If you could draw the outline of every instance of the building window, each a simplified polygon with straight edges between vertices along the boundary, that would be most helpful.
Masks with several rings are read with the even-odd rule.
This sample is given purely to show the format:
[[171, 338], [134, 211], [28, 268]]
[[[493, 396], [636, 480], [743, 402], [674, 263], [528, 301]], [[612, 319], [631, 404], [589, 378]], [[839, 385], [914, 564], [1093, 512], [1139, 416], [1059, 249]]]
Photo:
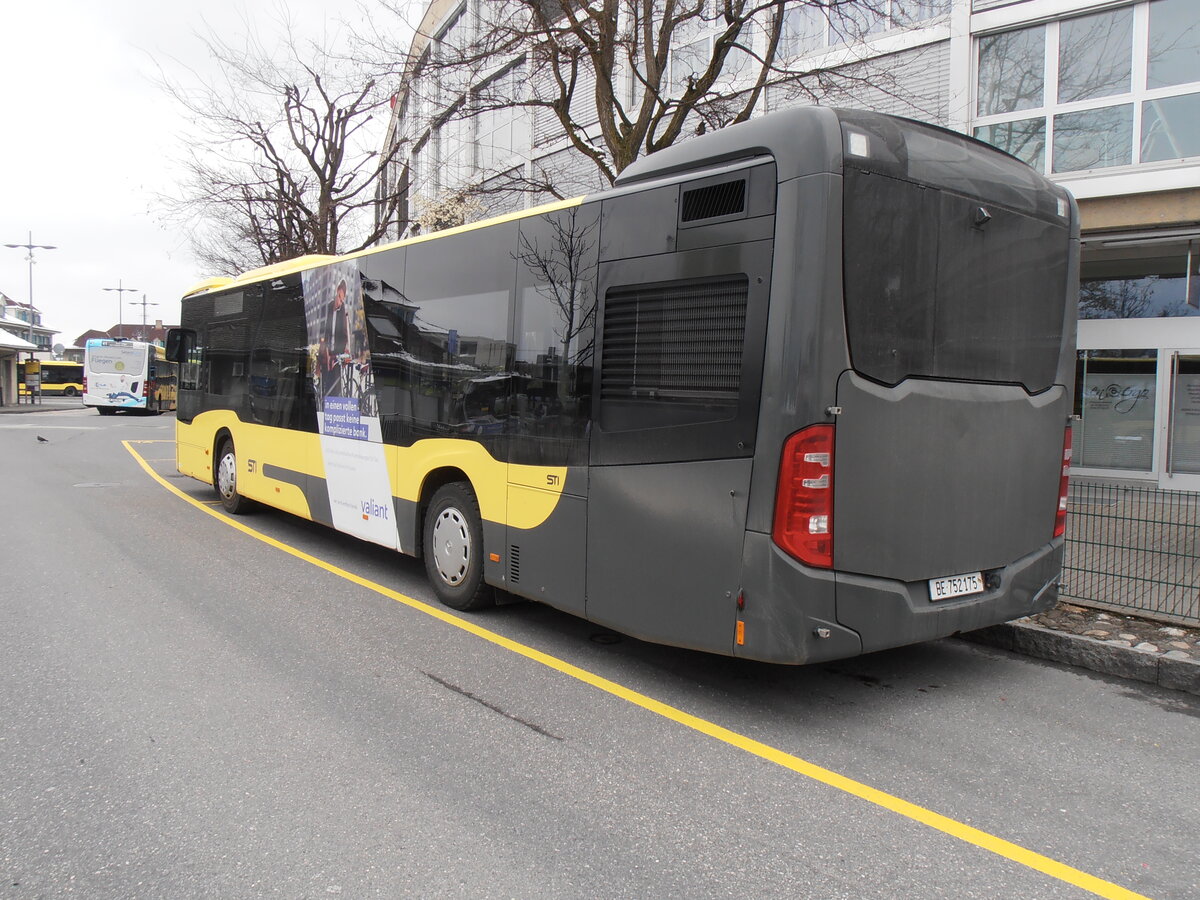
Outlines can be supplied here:
[[1110, 241], [1090, 240], [1081, 265], [1079, 317], [1084, 320], [1111, 319], [1200, 317], [1200, 240], [1183, 237], [1176, 239], [1150, 237], [1143, 240], [1116, 236]]
[[518, 64], [477, 89], [477, 102], [482, 108], [475, 118], [476, 138], [476, 150], [475, 165], [485, 177], [495, 174], [510, 165], [513, 156], [526, 150], [529, 142], [529, 116], [525, 109], [514, 104], [523, 96], [524, 66]]
[[975, 136], [1003, 149], [1045, 173], [1067, 173], [1200, 156], [1200, 8], [1191, 0], [1151, 0], [1114, 9], [981, 37], [977, 44], [977, 63]]

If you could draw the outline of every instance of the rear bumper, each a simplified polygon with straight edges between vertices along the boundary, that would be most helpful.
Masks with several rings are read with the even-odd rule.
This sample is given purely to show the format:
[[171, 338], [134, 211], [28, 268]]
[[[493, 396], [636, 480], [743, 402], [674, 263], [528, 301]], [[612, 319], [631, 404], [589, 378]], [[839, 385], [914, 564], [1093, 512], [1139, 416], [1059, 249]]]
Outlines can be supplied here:
[[929, 599], [928, 581], [906, 583], [877, 578], [837, 574], [837, 614], [839, 622], [860, 634], [864, 653], [928, 640], [977, 629], [1047, 610], [1057, 600], [1063, 555], [1063, 542], [1060, 538], [995, 572], [1000, 578], [999, 586], [981, 594], [934, 602]]
[[736, 656], [777, 663], [801, 664], [825, 661], [931, 640], [1000, 623], [1048, 609], [1057, 599], [1064, 545], [1060, 538], [992, 573], [999, 576], [999, 586], [984, 593], [935, 603], [929, 599], [927, 581], [910, 582], [813, 569], [803, 566], [777, 548], [766, 533], [747, 532], [744, 553], [743, 584], [745, 607], [740, 616], [744, 623], [744, 644], [733, 647]]

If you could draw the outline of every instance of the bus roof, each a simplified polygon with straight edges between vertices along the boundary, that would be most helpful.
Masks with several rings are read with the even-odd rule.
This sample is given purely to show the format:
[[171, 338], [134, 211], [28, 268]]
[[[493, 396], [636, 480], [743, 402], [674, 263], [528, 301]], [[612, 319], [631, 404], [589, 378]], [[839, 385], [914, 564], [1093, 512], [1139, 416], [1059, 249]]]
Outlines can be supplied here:
[[335, 261], [355, 259], [396, 248], [421, 243], [494, 225], [582, 205], [587, 195], [553, 202], [428, 234], [413, 237], [341, 255], [310, 254], [247, 271], [233, 278], [215, 277], [204, 279], [183, 294], [183, 300], [214, 291], [250, 284], [319, 267]]

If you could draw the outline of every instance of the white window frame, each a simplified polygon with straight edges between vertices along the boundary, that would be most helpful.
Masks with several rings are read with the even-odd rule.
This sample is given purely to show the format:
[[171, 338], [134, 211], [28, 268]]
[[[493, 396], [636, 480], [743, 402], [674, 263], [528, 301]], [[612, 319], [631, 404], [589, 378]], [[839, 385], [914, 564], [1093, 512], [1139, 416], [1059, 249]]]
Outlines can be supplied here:
[[[1154, 89], [1147, 88], [1150, 0], [1090, 6], [1060, 1], [1052, 4], [1043, 4], [1038, 10], [1058, 13], [1056, 18], [1036, 18], [1017, 21], [995, 19], [1004, 25], [986, 28], [990, 19], [983, 14], [973, 17], [970, 120], [969, 133], [974, 135], [979, 128], [1040, 118], [1045, 122], [1045, 150], [1042, 162], [1042, 173], [1058, 181], [1070, 182], [1075, 179], [1119, 176], [1152, 169], [1173, 170], [1200, 163], [1200, 156], [1147, 163], [1141, 162], [1143, 105], [1154, 100], [1200, 93], [1200, 80]], [[1133, 9], [1130, 91], [1103, 97], [1065, 103], [1057, 102], [1061, 27], [1063, 21], [1097, 13], [1110, 12], [1125, 8]], [[1046, 27], [1043, 54], [1043, 98], [1041, 106], [985, 116], [978, 115], [981, 42], [988, 37], [1039, 25]], [[1054, 173], [1054, 118], [1059, 115], [1119, 106], [1133, 104], [1130, 164]], [[1168, 190], [1170, 182], [1156, 180], [1133, 190]], [[1133, 191], [1121, 190], [1124, 186], [1115, 183], [1104, 193]], [[1075, 192], [1076, 196], [1096, 196], [1099, 192]]]

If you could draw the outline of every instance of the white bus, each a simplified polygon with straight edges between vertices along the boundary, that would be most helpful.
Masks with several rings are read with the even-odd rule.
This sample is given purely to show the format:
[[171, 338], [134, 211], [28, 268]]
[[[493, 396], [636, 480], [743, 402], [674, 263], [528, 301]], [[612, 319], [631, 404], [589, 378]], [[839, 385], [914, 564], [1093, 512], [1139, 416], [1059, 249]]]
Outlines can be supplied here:
[[165, 360], [163, 349], [153, 344], [119, 339], [91, 339], [85, 345], [83, 396], [84, 406], [96, 408], [101, 415], [110, 415], [121, 409], [154, 412], [176, 409], [178, 364]]

